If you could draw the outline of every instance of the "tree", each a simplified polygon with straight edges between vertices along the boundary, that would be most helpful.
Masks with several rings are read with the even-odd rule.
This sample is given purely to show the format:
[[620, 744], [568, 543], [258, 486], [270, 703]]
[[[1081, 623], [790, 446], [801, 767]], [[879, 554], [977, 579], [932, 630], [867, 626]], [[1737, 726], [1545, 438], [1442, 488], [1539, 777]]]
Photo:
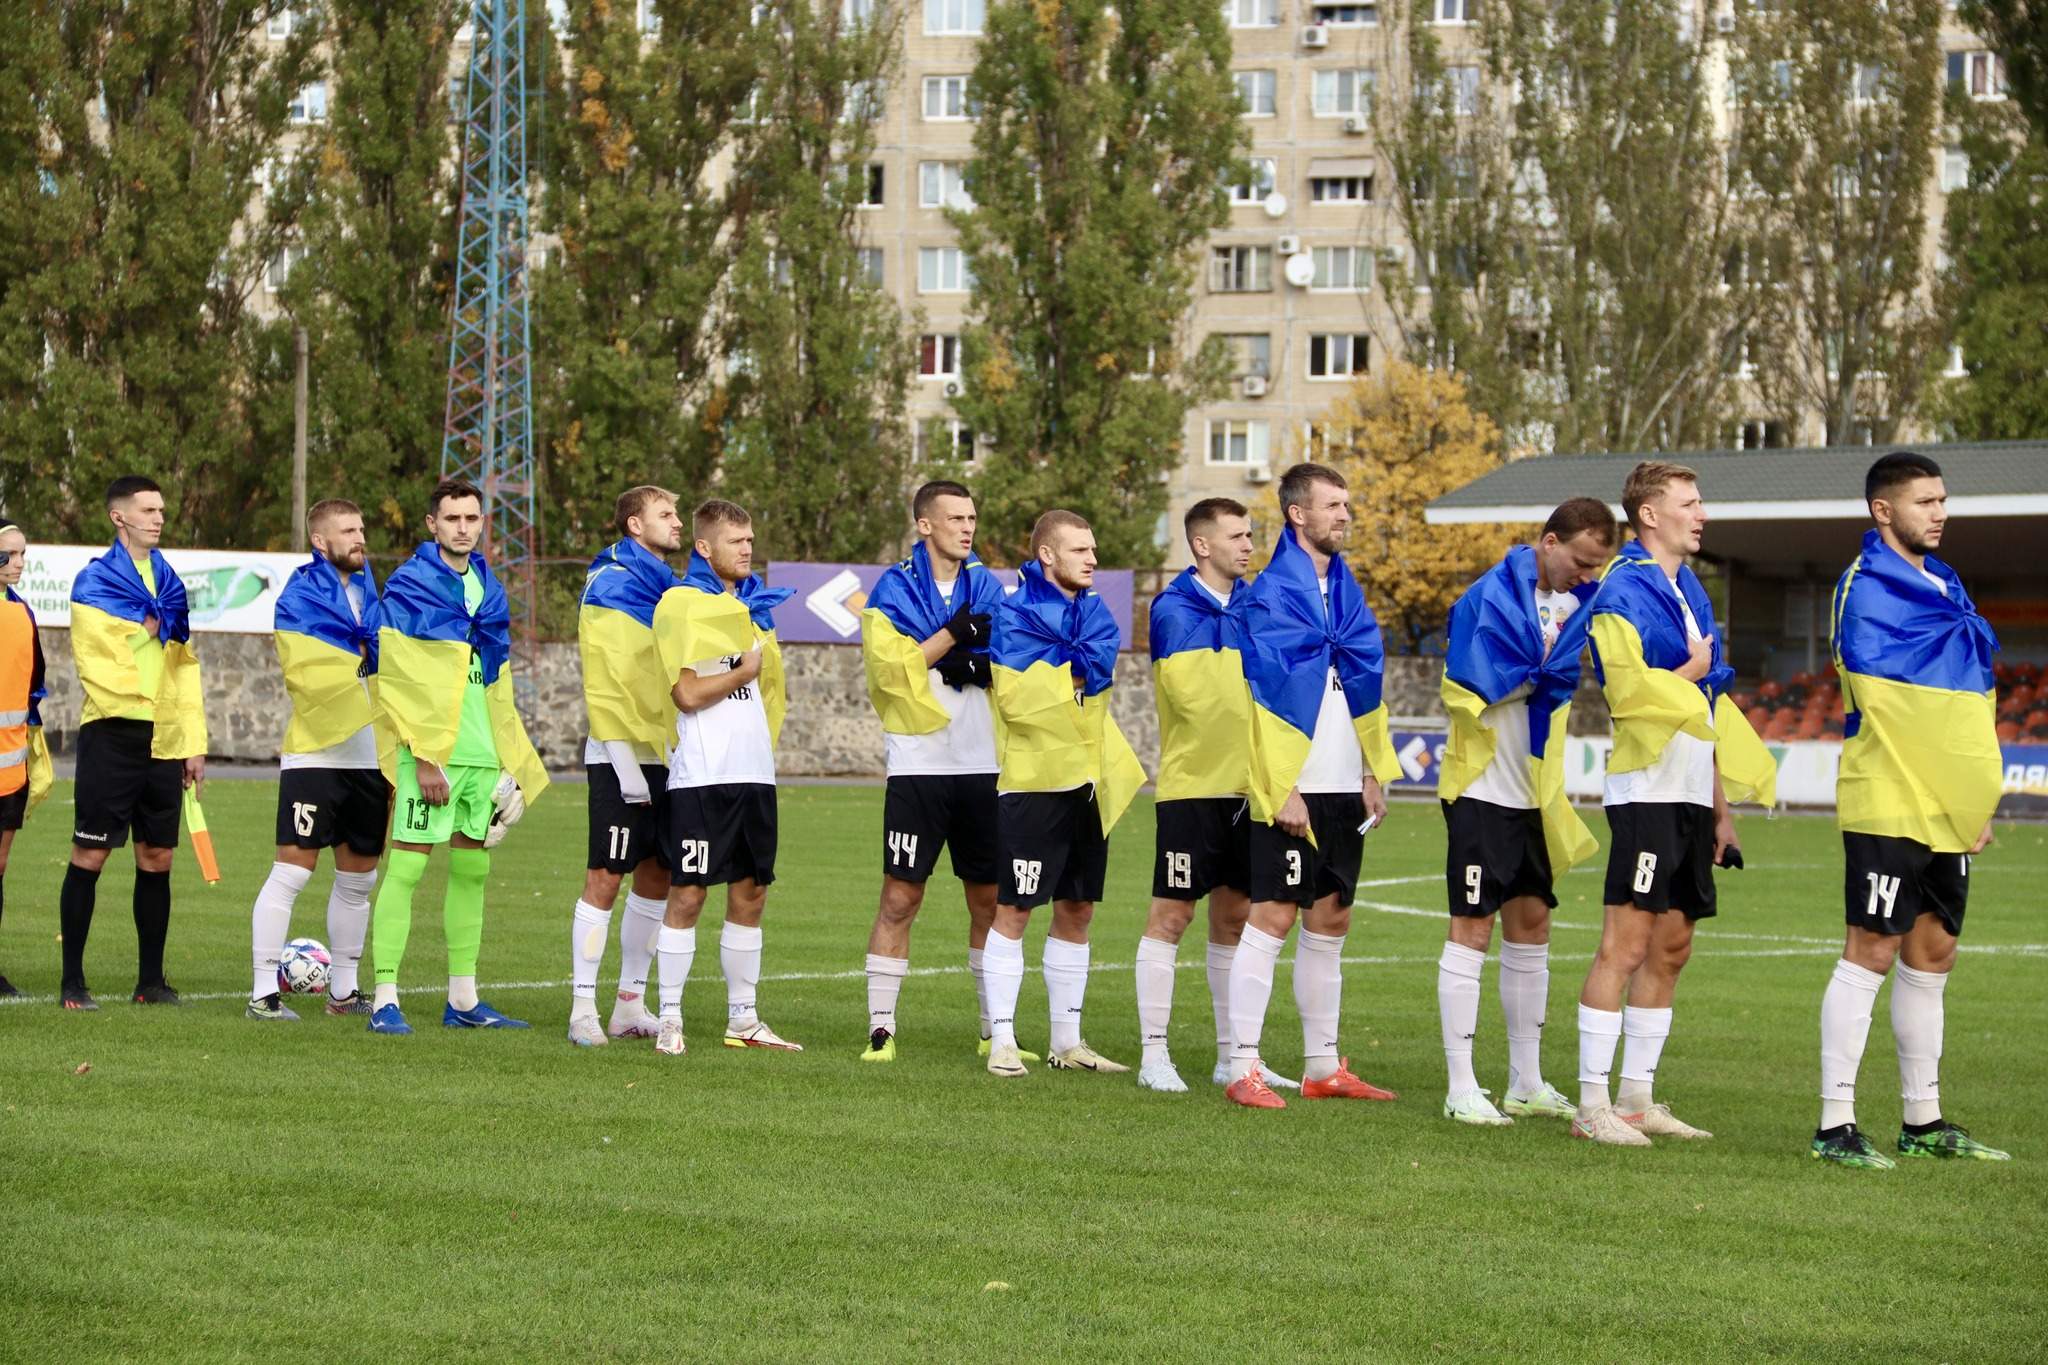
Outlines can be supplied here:
[[1104, 563], [1155, 563], [1166, 473], [1180, 464], [1187, 414], [1221, 389], [1229, 364], [1219, 341], [1192, 352], [1186, 335], [1198, 249], [1227, 216], [1223, 186], [1248, 174], [1229, 34], [1215, 0], [994, 0], [967, 93], [979, 111], [967, 184], [975, 206], [950, 213], [974, 279], [971, 320], [963, 335], [965, 391], [954, 407], [977, 433], [994, 439], [977, 480], [985, 545], [995, 557], [1020, 558], [1032, 519], [1044, 508], [1065, 506], [1090, 518]]
[[1888, 5], [1841, 5], [1829, 0], [1786, 0], [1772, 7], [1739, 6], [1729, 47], [1736, 192], [1748, 195], [1759, 225], [1750, 247], [1752, 262], [1771, 263], [1747, 349], [1761, 396], [1781, 414], [1818, 414], [1827, 444], [1885, 443], [1914, 412], [1941, 329], [1932, 313], [1923, 258], [1927, 195], [1940, 102], [1942, 0], [1896, 0]]
[[8, 167], [0, 220], [0, 473], [11, 512], [44, 538], [104, 536], [97, 496], [106, 479], [129, 471], [153, 475], [171, 491], [180, 540], [236, 545], [286, 496], [252, 433], [255, 332], [249, 297], [294, 225], [282, 214], [248, 215], [256, 170], [275, 151], [320, 70], [310, 28], [269, 43], [261, 31], [285, 6], [278, 0], [83, 0], [69, 5], [6, 5], [7, 72], [0, 89], [0, 162]]
[[865, 271], [857, 230], [887, 84], [898, 74], [904, 17], [898, 4], [878, 3], [864, 20], [846, 20], [842, 7], [805, 0], [775, 0], [765, 15], [779, 48], [761, 88], [762, 119], [742, 137], [736, 173], [755, 205], [755, 228], [732, 269], [724, 303], [726, 352], [745, 359], [729, 377], [719, 478], [723, 491], [753, 509], [763, 546], [778, 558], [867, 561], [894, 550], [903, 530], [902, 494], [910, 447], [904, 412], [916, 341], [896, 303]]
[[1444, 626], [1451, 605], [1500, 555], [1517, 528], [1494, 525], [1427, 525], [1423, 512], [1431, 500], [1500, 466], [1499, 431], [1492, 421], [1469, 403], [1464, 381], [1457, 375], [1396, 360], [1371, 377], [1360, 375], [1317, 421], [1307, 457], [1333, 466], [1346, 476], [1357, 516], [1345, 556], [1389, 638], [1389, 647], [1413, 650]]

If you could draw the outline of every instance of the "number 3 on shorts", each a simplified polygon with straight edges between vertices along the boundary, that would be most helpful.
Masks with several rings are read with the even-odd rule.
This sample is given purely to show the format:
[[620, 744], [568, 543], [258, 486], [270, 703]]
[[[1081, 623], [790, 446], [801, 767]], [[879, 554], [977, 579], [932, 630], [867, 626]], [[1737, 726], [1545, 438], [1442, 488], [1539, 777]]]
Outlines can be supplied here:
[[1304, 871], [1302, 853], [1296, 849], [1287, 849], [1286, 854], [1288, 868], [1286, 881], [1289, 886], [1297, 886], [1302, 882]]
[[1647, 894], [1652, 890], [1657, 866], [1657, 855], [1653, 852], [1646, 852], [1639, 853], [1632, 886], [1633, 891], [1638, 894]]

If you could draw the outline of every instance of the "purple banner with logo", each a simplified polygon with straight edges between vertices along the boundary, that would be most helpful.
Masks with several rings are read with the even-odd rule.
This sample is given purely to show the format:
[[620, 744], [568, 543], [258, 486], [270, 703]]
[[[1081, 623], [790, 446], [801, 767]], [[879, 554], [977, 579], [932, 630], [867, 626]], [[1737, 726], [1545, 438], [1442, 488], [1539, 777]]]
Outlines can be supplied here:
[[[776, 562], [763, 574], [770, 586], [793, 589], [795, 596], [775, 611], [777, 636], [785, 642], [858, 644], [859, 618], [868, 594], [888, 565]], [[1145, 642], [1132, 640], [1134, 573], [1129, 570], [1097, 570], [1094, 586], [1110, 607], [1121, 631], [1125, 650], [1142, 649]], [[996, 569], [997, 577], [1013, 590], [1017, 579], [1016, 570]]]

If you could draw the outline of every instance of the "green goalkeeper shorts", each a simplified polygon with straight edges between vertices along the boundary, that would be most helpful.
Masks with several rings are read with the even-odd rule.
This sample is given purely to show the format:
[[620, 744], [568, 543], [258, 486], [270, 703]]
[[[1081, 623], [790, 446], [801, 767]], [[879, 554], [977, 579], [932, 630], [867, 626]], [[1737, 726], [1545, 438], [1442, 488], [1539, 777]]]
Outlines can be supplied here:
[[494, 793], [500, 781], [500, 768], [452, 765], [443, 769], [450, 787], [448, 802], [437, 806], [428, 804], [419, 790], [415, 758], [403, 747], [399, 752], [392, 835], [395, 842], [434, 845], [446, 843], [456, 832], [481, 843], [486, 836], [494, 810]]

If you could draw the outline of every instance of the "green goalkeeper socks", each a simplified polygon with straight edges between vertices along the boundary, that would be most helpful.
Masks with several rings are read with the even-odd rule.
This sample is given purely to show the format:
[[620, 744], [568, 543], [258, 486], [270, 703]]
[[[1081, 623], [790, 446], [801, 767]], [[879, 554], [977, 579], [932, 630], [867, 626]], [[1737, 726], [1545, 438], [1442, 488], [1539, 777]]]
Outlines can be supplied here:
[[490, 854], [484, 849], [455, 847], [450, 850], [448, 881], [444, 903], [444, 923], [448, 957], [448, 969], [450, 977], [475, 977], [483, 929], [485, 886], [490, 864]]
[[377, 985], [395, 985], [410, 929], [413, 895], [428, 865], [428, 854], [395, 848], [389, 856], [384, 877], [379, 889], [372, 917], [374, 980]]

